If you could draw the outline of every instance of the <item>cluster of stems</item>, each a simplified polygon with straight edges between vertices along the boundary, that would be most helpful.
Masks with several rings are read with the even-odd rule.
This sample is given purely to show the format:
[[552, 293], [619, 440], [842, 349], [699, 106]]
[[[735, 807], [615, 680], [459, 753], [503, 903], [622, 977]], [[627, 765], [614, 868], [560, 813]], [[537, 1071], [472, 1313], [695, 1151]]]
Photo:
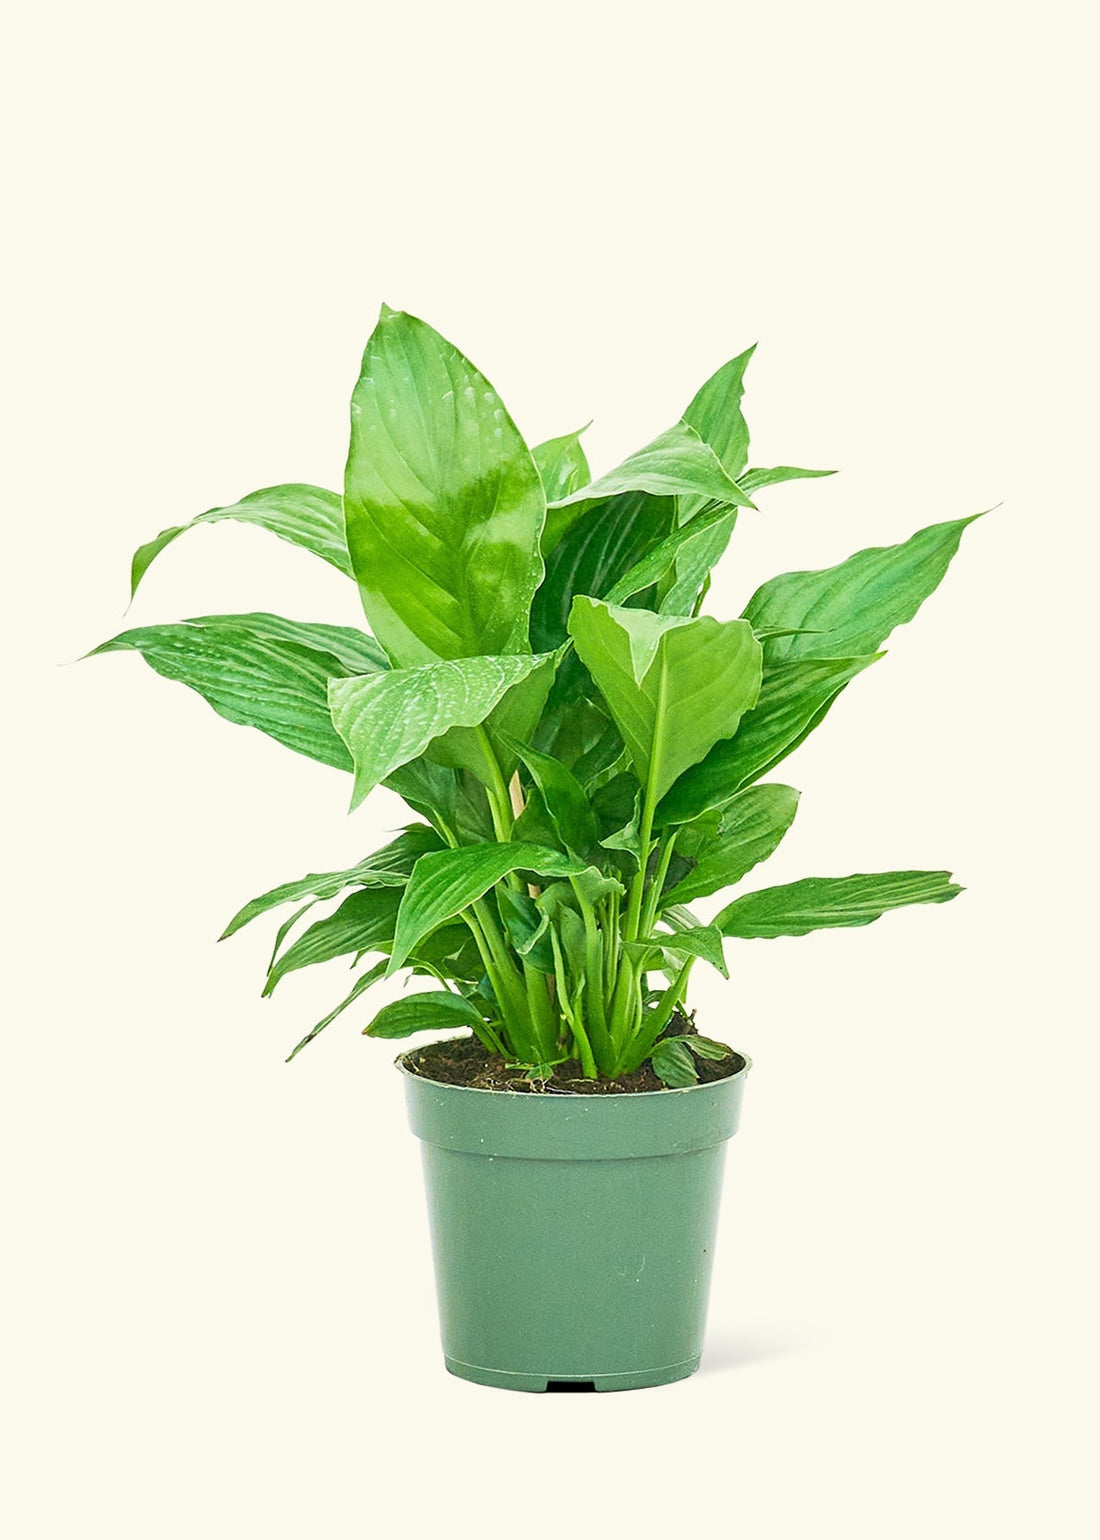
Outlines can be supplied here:
[[[571, 954], [567, 962], [554, 921], [548, 925], [555, 972], [546, 973], [514, 951], [488, 894], [462, 913], [475, 941], [500, 1015], [496, 1026], [484, 1023], [473, 1028], [485, 1047], [523, 1066], [546, 1067], [574, 1058], [587, 1078], [613, 1078], [641, 1067], [684, 998], [693, 960], [686, 958], [666, 988], [655, 1000], [646, 991], [646, 967], [652, 965], [652, 948], [643, 944], [651, 938], [675, 840], [675, 830], [655, 843], [652, 833], [657, 790], [651, 785], [645, 789], [639, 828], [639, 865], [625, 894], [615, 890], [593, 900], [579, 879], [569, 878], [584, 929], [583, 958]], [[487, 734], [477, 729], [491, 773], [486, 791], [497, 840], [508, 843], [524, 803], [518, 776], [508, 787]], [[515, 872], [504, 879], [515, 892], [533, 893]], [[453, 847], [460, 842], [442, 822], [439, 830]]]

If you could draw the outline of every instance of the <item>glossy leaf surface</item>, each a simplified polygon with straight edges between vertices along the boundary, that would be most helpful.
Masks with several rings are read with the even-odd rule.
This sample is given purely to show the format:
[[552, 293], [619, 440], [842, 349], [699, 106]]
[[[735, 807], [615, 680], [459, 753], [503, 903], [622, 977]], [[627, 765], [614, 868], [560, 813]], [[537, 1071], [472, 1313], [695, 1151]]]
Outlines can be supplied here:
[[852, 657], [877, 650], [896, 625], [909, 621], [943, 578], [963, 533], [977, 515], [924, 528], [902, 544], [862, 550], [833, 568], [782, 574], [758, 588], [743, 614], [757, 628], [806, 628], [805, 633], [778, 637], [768, 645], [768, 663], [800, 659]]
[[716, 453], [688, 423], [681, 421], [631, 456], [617, 468], [549, 506], [543, 548], [548, 553], [571, 525], [591, 508], [621, 494], [641, 491], [658, 497], [687, 496], [736, 506], [753, 507], [752, 501], [728, 474]]
[[639, 781], [660, 798], [686, 769], [703, 759], [716, 742], [736, 732], [742, 714], [754, 705], [761, 683], [761, 648], [746, 621], [719, 622], [711, 618], [659, 617], [647, 611], [620, 608], [580, 597], [574, 603], [570, 626], [578, 654], [596, 681], [626, 745]]
[[757, 703], [741, 720], [735, 738], [717, 744], [700, 763], [686, 772], [664, 797], [657, 810], [657, 827], [691, 821], [710, 809], [723, 806], [748, 785], [764, 775], [790, 753], [822, 719], [830, 704], [845, 685], [882, 655], [878, 654], [867, 657], [799, 662], [769, 669], [764, 675]]
[[349, 895], [332, 914], [310, 926], [272, 965], [263, 994], [270, 995], [281, 979], [296, 970], [347, 955], [387, 950], [392, 941], [402, 891], [391, 887], [361, 889]]
[[193, 688], [226, 720], [257, 728], [287, 747], [338, 769], [352, 769], [352, 760], [329, 715], [328, 688], [330, 679], [347, 677], [351, 670], [329, 647], [331, 628], [288, 622], [266, 615], [200, 617], [184, 623], [137, 628], [123, 633], [95, 649], [89, 656], [115, 651], [136, 650], [157, 673]]
[[318, 556], [350, 577], [352, 572], [345, 536], [342, 502], [340, 495], [309, 484], [286, 484], [257, 491], [231, 505], [210, 509], [184, 524], [167, 528], [151, 541], [136, 550], [131, 562], [131, 596], [135, 593], [144, 575], [158, 555], [181, 534], [197, 526], [228, 520], [257, 525]]
[[527, 843], [507, 842], [442, 851], [420, 858], [401, 901], [389, 972], [394, 972], [415, 948], [422, 937], [437, 926], [461, 913], [482, 897], [491, 887], [514, 871], [530, 871], [538, 875], [564, 877], [585, 871], [586, 863], [546, 847]]
[[403, 997], [382, 1008], [363, 1031], [364, 1035], [386, 1039], [401, 1039], [422, 1031], [438, 1031], [480, 1025], [484, 1019], [479, 1011], [461, 995], [443, 990], [423, 992]]
[[717, 829], [693, 836], [692, 826], [688, 825], [680, 831], [675, 849], [678, 857], [688, 857], [692, 867], [662, 895], [662, 905], [689, 903], [737, 883], [757, 864], [774, 852], [793, 820], [798, 807], [799, 793], [786, 785], [772, 784], [751, 787], [737, 795], [723, 807]]
[[247, 903], [232, 918], [219, 939], [226, 939], [258, 916], [275, 907], [304, 898], [320, 901], [332, 898], [348, 887], [403, 887], [416, 861], [421, 854], [442, 848], [442, 841], [437, 833], [426, 825], [413, 825], [401, 833], [396, 840], [354, 866], [345, 870], [311, 874], [275, 887]]
[[540, 476], [547, 502], [566, 497], [590, 481], [590, 468], [580, 440], [585, 428], [543, 442], [533, 447], [531, 452]]
[[441, 660], [527, 651], [530, 602], [542, 574], [539, 542], [545, 515], [545, 498], [535, 461], [492, 386], [458, 350], [417, 318], [384, 308], [364, 353], [361, 373], [352, 398], [352, 429], [344, 498], [348, 548], [371, 628], [397, 665], [405, 667]]
[[725, 936], [745, 938], [772, 938], [803, 935], [822, 928], [865, 926], [889, 910], [914, 904], [941, 903], [952, 899], [963, 890], [951, 881], [949, 872], [906, 871], [858, 875], [841, 878], [813, 878], [755, 892], [737, 899], [718, 914], [713, 923]]
[[421, 755], [431, 742], [457, 727], [471, 728], [483, 724], [506, 693], [544, 665], [546, 659], [528, 654], [493, 657], [472, 657], [419, 665], [372, 676], [334, 681], [328, 694], [333, 723], [353, 758], [356, 775], [351, 807], [357, 807], [371, 790], [398, 768]]

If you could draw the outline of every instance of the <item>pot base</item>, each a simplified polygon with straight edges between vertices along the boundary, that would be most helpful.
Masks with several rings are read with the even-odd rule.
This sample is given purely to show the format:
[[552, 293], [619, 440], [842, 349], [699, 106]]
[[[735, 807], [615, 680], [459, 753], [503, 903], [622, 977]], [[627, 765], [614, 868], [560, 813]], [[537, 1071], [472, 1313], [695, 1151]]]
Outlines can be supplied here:
[[604, 1392], [649, 1388], [674, 1382], [690, 1376], [698, 1367], [700, 1360], [698, 1356], [673, 1364], [652, 1369], [618, 1374], [604, 1373], [586, 1377], [566, 1375], [560, 1376], [501, 1371], [470, 1364], [445, 1356], [445, 1367], [452, 1375], [481, 1385], [527, 1392], [544, 1393], [551, 1386], [578, 1386]]

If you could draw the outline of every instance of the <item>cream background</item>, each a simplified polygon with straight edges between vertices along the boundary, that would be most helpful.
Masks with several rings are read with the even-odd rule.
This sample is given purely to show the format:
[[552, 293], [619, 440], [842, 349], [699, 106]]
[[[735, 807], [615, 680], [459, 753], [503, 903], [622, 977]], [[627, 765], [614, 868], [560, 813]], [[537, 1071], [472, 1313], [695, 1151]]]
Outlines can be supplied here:
[[[1096, 1085], [1094, 870], [1096, 267], [1090, 8], [1071, 4], [494, 5], [103, 4], [30, 7], [15, 21], [3, 110], [9, 115], [6, 572], [8, 1017], [3, 1075], [5, 1527], [14, 1538], [294, 1536], [735, 1533], [757, 1539], [1091, 1535]], [[699, 1018], [754, 1057], [742, 1130], [732, 1146], [705, 1367], [695, 1380], [637, 1397], [513, 1398], [447, 1378], [439, 1360], [418, 1163], [386, 1047], [365, 1042], [347, 1017], [289, 1068], [282, 1055], [344, 989], [339, 964], [290, 978], [270, 1003], [257, 998], [270, 928], [212, 945], [237, 904], [280, 879], [359, 858], [402, 814], [384, 794], [347, 822], [345, 779], [218, 719], [200, 700], [124, 656], [60, 667], [120, 628], [133, 546], [204, 508], [283, 479], [338, 484], [357, 357], [382, 299], [430, 318], [488, 372], [532, 442], [594, 417], [588, 452], [602, 469], [674, 419], [708, 371], [756, 339], [746, 403], [757, 462], [839, 465], [836, 479], [770, 490], [740, 527], [710, 609], [734, 615], [759, 579], [1003, 502], [969, 534], [943, 588], [783, 772], [804, 794], [798, 822], [760, 883], [865, 869], [948, 864], [969, 889], [953, 906], [897, 914], [866, 930], [730, 948], [734, 985], [699, 975]], [[251, 607], [355, 622], [354, 594], [337, 574], [262, 533], [223, 525], [180, 541], [148, 577], [129, 623]]]

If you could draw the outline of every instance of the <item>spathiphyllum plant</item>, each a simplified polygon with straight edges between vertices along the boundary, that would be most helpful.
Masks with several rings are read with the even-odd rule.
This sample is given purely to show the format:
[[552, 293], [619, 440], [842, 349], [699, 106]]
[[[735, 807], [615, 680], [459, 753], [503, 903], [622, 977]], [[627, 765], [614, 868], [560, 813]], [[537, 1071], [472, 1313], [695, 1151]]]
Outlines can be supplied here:
[[[358, 587], [369, 630], [243, 613], [127, 630], [96, 651], [137, 650], [158, 673], [196, 689], [218, 713], [353, 776], [353, 808], [381, 784], [399, 794], [417, 817], [388, 845], [345, 869], [290, 881], [244, 905], [225, 934], [280, 906], [294, 906], [279, 930], [265, 994], [292, 970], [346, 956], [357, 970], [352, 991], [302, 1038], [291, 1058], [375, 983], [401, 973], [428, 983], [382, 1007], [362, 1030], [379, 1039], [465, 1027], [535, 1088], [567, 1062], [573, 1081], [617, 1080], [647, 1065], [670, 1088], [695, 1084], [702, 1060], [722, 1060], [731, 1050], [691, 1029], [687, 987], [700, 961], [726, 975], [724, 941], [802, 935], [823, 927], [865, 925], [891, 908], [950, 900], [960, 891], [941, 870], [816, 877], [735, 895], [706, 923], [690, 907], [736, 885], [779, 844], [794, 818], [799, 793], [767, 777], [820, 724], [847, 683], [879, 660], [883, 641], [938, 586], [970, 519], [935, 524], [897, 545], [863, 550], [829, 570], [788, 572], [761, 585], [735, 620], [702, 614], [711, 575], [740, 518], [772, 484], [830, 473], [789, 467], [747, 468], [749, 436], [740, 404], [751, 348], [714, 373], [667, 431], [594, 480], [577, 431], [529, 448], [493, 387], [459, 351], [418, 318], [383, 307], [352, 396], [350, 445], [342, 493], [296, 483], [264, 489], [162, 533], [133, 556], [133, 588], [159, 554], [187, 528], [228, 519], [259, 525], [334, 565]], [[309, 924], [312, 906], [335, 899], [336, 908]]]

